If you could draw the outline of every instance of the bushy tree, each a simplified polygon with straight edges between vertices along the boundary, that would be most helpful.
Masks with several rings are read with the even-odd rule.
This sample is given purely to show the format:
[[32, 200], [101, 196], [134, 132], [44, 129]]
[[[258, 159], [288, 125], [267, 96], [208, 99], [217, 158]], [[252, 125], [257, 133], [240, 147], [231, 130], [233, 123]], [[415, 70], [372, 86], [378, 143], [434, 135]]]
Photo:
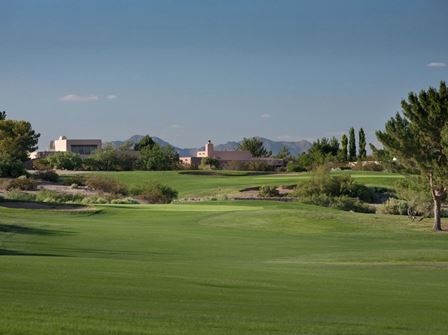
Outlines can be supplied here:
[[220, 167], [219, 160], [215, 158], [211, 157], [205, 157], [201, 159], [201, 161], [200, 168], [205, 169], [217, 169]]
[[272, 155], [272, 152], [267, 150], [264, 146], [262, 141], [260, 138], [256, 137], [252, 137], [250, 138], [245, 138], [240, 142], [238, 146], [238, 150], [245, 151], [249, 151], [252, 155], [254, 157], [268, 157]]
[[349, 131], [349, 150], [348, 155], [349, 153], [349, 161], [355, 161], [356, 159], [356, 146], [355, 131], [353, 127], [351, 127]]
[[430, 192], [433, 200], [434, 224], [433, 228], [436, 232], [441, 230], [441, 206], [447, 195], [448, 179], [448, 92], [445, 82], [441, 82], [438, 90], [430, 87], [427, 91], [423, 90], [418, 94], [412, 92], [408, 95], [408, 99], [401, 102], [402, 111], [386, 122], [385, 130], [376, 132], [377, 137], [387, 151], [397, 158], [400, 163], [411, 169], [415, 169], [427, 178]]
[[51, 167], [55, 169], [72, 170], [79, 170], [82, 166], [82, 159], [80, 155], [75, 153], [69, 152], [55, 152], [43, 160]]
[[154, 146], [150, 147], [149, 146], [144, 148], [140, 151], [141, 155], [139, 161], [139, 167], [145, 170], [171, 170], [177, 168], [179, 164], [179, 156], [173, 147], [169, 146], [162, 147], [156, 143]]
[[359, 141], [359, 147], [358, 156], [360, 160], [365, 160], [367, 156], [366, 145], [366, 137], [363, 128], [360, 128], [359, 133], [359, 137], [358, 135]]
[[0, 176], [7, 177], [15, 177], [24, 173], [24, 164], [28, 159], [29, 153], [36, 150], [37, 148], [38, 139], [40, 135], [33, 130], [30, 123], [25, 121], [11, 120], [6, 120], [6, 113], [2, 112], [0, 116]]
[[146, 135], [136, 144], [135, 144], [134, 148], [136, 151], [140, 151], [145, 148], [150, 148], [150, 149], [156, 144], [152, 138], [148, 135]]
[[292, 156], [289, 150], [286, 146], [282, 146], [277, 154], [276, 156], [275, 154], [275, 158], [280, 159], [287, 160], [291, 160], [292, 158]]
[[88, 170], [111, 171], [126, 171], [134, 169], [137, 161], [137, 156], [128, 150], [120, 148], [116, 149], [111, 146], [107, 146], [103, 148], [95, 151], [91, 156], [84, 159], [83, 162], [84, 167]]

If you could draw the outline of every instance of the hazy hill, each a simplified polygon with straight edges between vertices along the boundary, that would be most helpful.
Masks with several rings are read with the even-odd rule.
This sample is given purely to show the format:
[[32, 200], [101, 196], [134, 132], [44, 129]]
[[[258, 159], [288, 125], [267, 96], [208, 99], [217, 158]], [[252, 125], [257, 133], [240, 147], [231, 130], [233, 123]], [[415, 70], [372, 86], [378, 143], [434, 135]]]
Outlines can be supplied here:
[[[266, 138], [260, 137], [266, 149], [272, 151], [274, 155], [277, 154], [282, 147], [283, 146], [287, 147], [291, 154], [296, 155], [307, 151], [311, 147], [311, 143], [305, 140], [295, 141], [274, 141]], [[128, 139], [124, 141], [119, 139], [108, 143], [115, 147], [118, 147], [126, 142], [130, 142], [135, 143], [139, 142], [143, 137], [143, 135], [133, 135]], [[179, 152], [180, 156], [194, 156], [198, 150], [203, 150], [204, 147], [192, 148], [183, 148], [172, 146]], [[239, 142], [234, 141], [230, 141], [223, 144], [215, 144], [215, 149], [220, 151], [233, 150], [237, 148]], [[162, 146], [172, 145], [159, 137], [153, 136], [153, 141]]]

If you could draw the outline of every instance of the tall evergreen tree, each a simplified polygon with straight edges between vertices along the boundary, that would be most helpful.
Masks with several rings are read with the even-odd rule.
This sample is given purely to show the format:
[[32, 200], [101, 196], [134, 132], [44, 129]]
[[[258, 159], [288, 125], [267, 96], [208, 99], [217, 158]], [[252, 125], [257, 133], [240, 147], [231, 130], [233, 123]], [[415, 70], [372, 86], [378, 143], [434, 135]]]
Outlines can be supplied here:
[[272, 155], [272, 151], [269, 151], [265, 148], [263, 143], [261, 139], [257, 137], [252, 137], [250, 138], [245, 138], [240, 142], [238, 146], [238, 150], [245, 151], [249, 151], [252, 155], [254, 157], [269, 157]]
[[356, 146], [355, 131], [353, 127], [351, 127], [349, 131], [349, 161], [355, 161], [357, 157], [356, 156]]
[[348, 139], [346, 134], [343, 134], [341, 140], [341, 159], [344, 163], [345, 162], [348, 160]]
[[358, 143], [359, 147], [358, 155], [360, 160], [365, 160], [367, 156], [366, 147], [366, 137], [363, 128], [360, 128], [358, 137], [359, 141]]
[[445, 82], [441, 82], [438, 90], [430, 88], [426, 91], [422, 90], [419, 94], [410, 93], [407, 100], [401, 101], [402, 113], [398, 113], [386, 123], [384, 130], [375, 132], [377, 137], [387, 151], [403, 165], [409, 168], [418, 170], [429, 181], [429, 187], [433, 200], [434, 222], [433, 230], [438, 231], [442, 230], [441, 223], [441, 209], [442, 201], [446, 200], [448, 189], [448, 90]]

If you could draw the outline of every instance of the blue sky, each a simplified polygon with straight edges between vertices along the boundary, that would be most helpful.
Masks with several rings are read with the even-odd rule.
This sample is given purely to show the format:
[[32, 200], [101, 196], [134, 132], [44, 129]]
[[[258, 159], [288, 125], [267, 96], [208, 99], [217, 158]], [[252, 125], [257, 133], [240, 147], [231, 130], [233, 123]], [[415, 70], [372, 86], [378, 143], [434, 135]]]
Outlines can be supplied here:
[[204, 0], [116, 1], [50, 0], [0, 1], [0, 110], [6, 110], [11, 118], [29, 120], [41, 134], [40, 149], [47, 148], [49, 140], [61, 135], [77, 138], [125, 139], [134, 134], [152, 134], [183, 147], [202, 145], [209, 138], [219, 142], [257, 135], [277, 140], [313, 139], [324, 136], [339, 136], [351, 126], [365, 127], [369, 141], [374, 141], [373, 132], [398, 110], [400, 101], [408, 92], [437, 85], [448, 78], [448, 45], [447, 40], [448, 2], [444, 0], [371, 0], [315, 0], [311, 1], [267, 0]]

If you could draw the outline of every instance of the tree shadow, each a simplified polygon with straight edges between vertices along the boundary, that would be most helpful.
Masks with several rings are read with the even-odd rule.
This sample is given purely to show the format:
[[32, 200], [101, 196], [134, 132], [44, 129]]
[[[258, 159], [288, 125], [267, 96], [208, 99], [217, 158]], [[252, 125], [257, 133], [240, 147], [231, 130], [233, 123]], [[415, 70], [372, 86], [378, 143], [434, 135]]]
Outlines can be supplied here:
[[66, 257], [62, 255], [53, 254], [41, 253], [39, 253], [25, 252], [13, 250], [5, 249], [0, 249], [0, 256], [37, 256], [62, 257]]
[[26, 234], [35, 235], [68, 235], [69, 233], [70, 232], [63, 231], [44, 229], [43, 228], [29, 227], [17, 225], [9, 224], [0, 224], [0, 233]]

